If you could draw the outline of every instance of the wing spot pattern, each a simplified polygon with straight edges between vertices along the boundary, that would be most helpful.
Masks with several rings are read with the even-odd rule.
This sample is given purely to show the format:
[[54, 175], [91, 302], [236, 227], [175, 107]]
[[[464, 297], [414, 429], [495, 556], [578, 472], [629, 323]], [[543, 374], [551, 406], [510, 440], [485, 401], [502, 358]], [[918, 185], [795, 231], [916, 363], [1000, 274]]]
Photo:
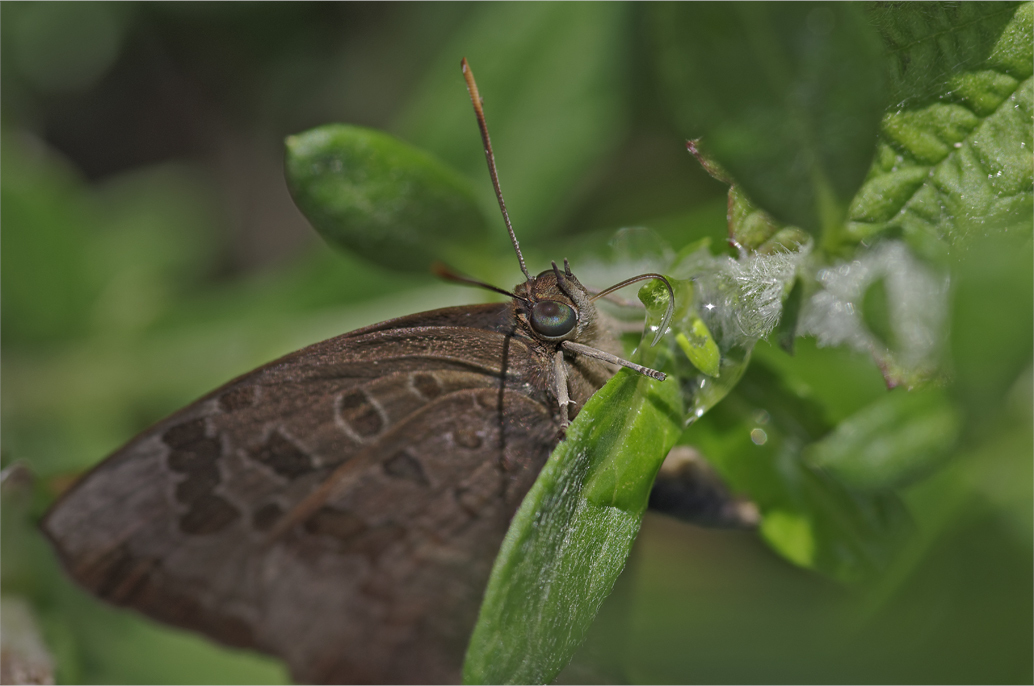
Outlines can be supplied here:
[[442, 386], [434, 375], [426, 373], [419, 373], [412, 375], [411, 380], [412, 386], [419, 396], [428, 401], [435, 399], [442, 393]]
[[194, 444], [204, 440], [206, 436], [206, 424], [204, 418], [197, 418], [174, 426], [166, 430], [162, 436], [162, 441], [171, 448], [187, 450], [191, 449]]
[[500, 399], [499, 390], [495, 389], [486, 389], [477, 392], [475, 396], [475, 402], [483, 408], [496, 412], [500, 410]]
[[483, 443], [482, 438], [474, 431], [467, 429], [462, 429], [454, 432], [453, 437], [454, 442], [459, 446], [466, 449], [472, 450], [480, 448]]
[[252, 459], [270, 468], [276, 473], [289, 479], [295, 479], [309, 472], [314, 469], [311, 456], [296, 445], [278, 429], [271, 432], [265, 443], [251, 449], [249, 453]]
[[384, 472], [391, 477], [402, 480], [407, 480], [423, 486], [428, 486], [429, 482], [420, 461], [406, 450], [400, 450], [383, 463]]
[[355, 554], [364, 556], [375, 560], [397, 542], [405, 537], [406, 529], [400, 525], [390, 522], [370, 527], [359, 517], [347, 511], [327, 507], [323, 507], [307, 520], [304, 527], [307, 533], [328, 536], [340, 542], [339, 552], [343, 554]]
[[168, 428], [162, 435], [162, 440], [171, 450], [165, 461], [169, 469], [187, 477], [176, 485], [175, 494], [176, 500], [183, 504], [192, 506], [200, 499], [209, 496], [222, 479], [216, 462], [222, 452], [222, 446], [218, 437], [209, 437], [205, 436], [206, 426], [203, 417]]
[[356, 390], [341, 397], [338, 402], [338, 416], [341, 422], [361, 438], [370, 438], [379, 434], [384, 427], [385, 422], [377, 408], [372, 403], [363, 390]]
[[217, 533], [224, 530], [231, 525], [241, 516], [241, 512], [227, 501], [219, 496], [209, 493], [199, 498], [193, 502], [190, 510], [179, 519], [179, 528], [186, 534], [201, 536]]

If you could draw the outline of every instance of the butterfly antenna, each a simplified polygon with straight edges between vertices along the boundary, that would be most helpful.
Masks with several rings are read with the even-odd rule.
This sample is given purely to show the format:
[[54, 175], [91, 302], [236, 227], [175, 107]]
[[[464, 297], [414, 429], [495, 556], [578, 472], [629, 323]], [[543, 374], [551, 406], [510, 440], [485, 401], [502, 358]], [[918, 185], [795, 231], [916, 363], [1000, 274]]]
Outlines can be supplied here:
[[674, 310], [674, 296], [672, 287], [666, 277], [662, 275], [654, 273], [646, 273], [623, 281], [608, 288], [592, 296], [589, 301], [594, 301], [615, 291], [637, 282], [653, 279], [657, 279], [661, 281], [667, 289], [669, 296], [668, 304], [664, 315], [657, 331], [650, 345], [655, 346], [667, 329], [670, 323]]
[[[556, 279], [557, 286], [566, 296], [574, 300], [564, 280], [564, 276], [560, 271], [555, 261], [552, 261], [551, 263]], [[567, 269], [567, 276], [573, 276], [570, 271], [568, 262], [565, 258], [565, 266]]]
[[468, 90], [477, 118], [484, 146], [485, 154], [490, 174], [501, 211], [521, 268], [527, 280], [530, 294], [532, 280], [528, 271], [509, 217], [506, 208], [500, 186], [489, 134], [482, 106], [482, 100], [480, 96], [471, 70], [465, 56], [461, 61], [461, 66]]
[[499, 293], [521, 301], [529, 302], [528, 299], [517, 295], [513, 293], [465, 275], [461, 274], [442, 262], [434, 262], [431, 267], [432, 273], [443, 280], [475, 286]]

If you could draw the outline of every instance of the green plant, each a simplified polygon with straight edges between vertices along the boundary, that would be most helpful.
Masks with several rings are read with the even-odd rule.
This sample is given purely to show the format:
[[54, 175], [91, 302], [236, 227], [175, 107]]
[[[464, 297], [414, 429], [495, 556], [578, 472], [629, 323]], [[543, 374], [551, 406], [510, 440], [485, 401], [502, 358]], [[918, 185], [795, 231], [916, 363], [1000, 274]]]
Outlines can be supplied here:
[[[988, 511], [1006, 533], [999, 537], [1023, 556], [1031, 541], [1032, 163], [1032, 4], [874, 5], [710, 5], [500, 8], [474, 15], [445, 47], [393, 131], [441, 161], [419, 167], [432, 176], [434, 214], [412, 207], [413, 251], [390, 264], [420, 270], [425, 243], [469, 273], [494, 281], [514, 266], [494, 217], [494, 204], [456, 65], [462, 50], [478, 69], [510, 208], [532, 264], [568, 249], [588, 263], [602, 240], [585, 232], [551, 244], [546, 238], [577, 212], [568, 198], [612, 150], [633, 115], [634, 76], [650, 73], [664, 110], [710, 174], [730, 185], [727, 202], [663, 219], [647, 215], [641, 221], [663, 238], [626, 231], [616, 258], [595, 268], [631, 274], [633, 264], [649, 262], [680, 282], [673, 333], [655, 348], [631, 340], [645, 363], [662, 367], [673, 379], [658, 386], [622, 373], [581, 414], [523, 507], [497, 565], [468, 660], [466, 678], [471, 682], [550, 681], [569, 659], [620, 573], [639, 527], [653, 477], [672, 444], [691, 445], [708, 458], [735, 491], [751, 498], [761, 510], [760, 537], [785, 560], [855, 589], [848, 622], [874, 621], [916, 582], [939, 549]], [[54, 191], [49, 206], [39, 188], [60, 188], [62, 179], [20, 195], [9, 170], [33, 165], [5, 141], [5, 366], [5, 395], [24, 403], [40, 376], [27, 353], [6, 347], [10, 330], [30, 341], [84, 335], [83, 305], [103, 280], [67, 251], [60, 275], [76, 285], [40, 279], [55, 307], [36, 308], [16, 290], [40, 274], [11, 274], [11, 212], [22, 212], [58, 234], [72, 224], [60, 212], [117, 228], [114, 193], [101, 211], [78, 192]], [[165, 410], [212, 386], [194, 361], [131, 319], [113, 319], [143, 344], [106, 355], [90, 374], [132, 398], [136, 369], [160, 380]], [[114, 235], [90, 253], [110, 258], [110, 245], [165, 266], [167, 277], [137, 295], [173, 293], [190, 275], [175, 250], [148, 257], [146, 247]], [[250, 345], [271, 327], [258, 312], [241, 314], [230, 300], [207, 302], [209, 326]], [[785, 679], [966, 680], [966, 670], [856, 671], [777, 671]], [[344, 138], [324, 137], [320, 148], [289, 146], [289, 180], [330, 215], [321, 179], [293, 172], [304, 155], [340, 156]], [[81, 453], [101, 455], [124, 427], [92, 422], [99, 409], [82, 405], [69, 411]], [[76, 633], [45, 609], [68, 606], [71, 590], [49, 593], [5, 566], [5, 586], [40, 599], [52, 637]], [[12, 453], [55, 455], [38, 415], [15, 425]], [[339, 265], [319, 257], [275, 285], [311, 294], [310, 281], [332, 282]], [[347, 286], [384, 294], [421, 281], [366, 272]], [[800, 653], [778, 642], [779, 625], [747, 648], [788, 661]], [[662, 680], [663, 669], [632, 657], [619, 668], [636, 680]], [[1028, 632], [1011, 644], [1003, 633], [982, 656], [1029, 651]], [[456, 218], [487, 248], [475, 255], [449, 231]], [[43, 476], [85, 464], [68, 455], [33, 465]], [[699, 680], [759, 680], [759, 672], [704, 672]], [[202, 327], [194, 328], [189, 350], [222, 349]], [[288, 312], [305, 295], [277, 298], [260, 284], [249, 287]], [[170, 374], [176, 353], [196, 377], [193, 386]], [[264, 339], [255, 362], [294, 342]], [[167, 330], [190, 318], [182, 309], [158, 319]], [[145, 680], [136, 666], [99, 677]], [[720, 249], [727, 206], [732, 251]], [[390, 147], [398, 168], [397, 142], [378, 136], [370, 144]], [[658, 295], [648, 288], [641, 295], [653, 313]], [[432, 306], [407, 299], [398, 306], [411, 311]], [[1002, 668], [999, 680], [1031, 678]], [[496, 25], [507, 25], [513, 40], [500, 41]], [[334, 129], [343, 136], [371, 135], [354, 129]], [[57, 375], [77, 364], [69, 354]]]

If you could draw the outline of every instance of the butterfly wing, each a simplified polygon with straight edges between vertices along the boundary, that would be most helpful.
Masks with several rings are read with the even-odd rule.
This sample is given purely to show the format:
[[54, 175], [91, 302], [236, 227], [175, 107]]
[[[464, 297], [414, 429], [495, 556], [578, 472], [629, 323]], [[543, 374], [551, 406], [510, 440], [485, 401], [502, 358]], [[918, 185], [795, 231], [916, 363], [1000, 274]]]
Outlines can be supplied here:
[[[203, 632], [229, 645], [252, 647], [283, 657], [301, 682], [456, 682], [465, 646], [493, 560], [510, 519], [558, 439], [558, 422], [538, 374], [548, 374], [549, 363], [506, 327], [505, 304], [471, 308], [451, 308], [384, 323], [313, 345], [235, 380], [139, 435], [80, 481], [50, 510], [43, 524], [73, 576], [89, 590], [114, 603], [135, 608], [159, 620]], [[323, 493], [295, 527], [286, 518], [311, 503], [316, 492]]]

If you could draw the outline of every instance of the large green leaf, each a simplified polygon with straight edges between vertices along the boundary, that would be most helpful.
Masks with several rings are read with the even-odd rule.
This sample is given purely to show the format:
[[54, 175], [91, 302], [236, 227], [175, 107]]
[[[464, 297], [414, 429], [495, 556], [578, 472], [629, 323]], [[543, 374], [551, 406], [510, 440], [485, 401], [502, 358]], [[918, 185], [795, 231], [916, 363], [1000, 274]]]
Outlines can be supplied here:
[[979, 3], [875, 5], [871, 12], [884, 37], [896, 104], [883, 117], [875, 163], [849, 211], [848, 237], [863, 241], [882, 233], [903, 234], [921, 253], [928, 253], [933, 239], [939, 238], [951, 243], [1005, 230], [1017, 217], [1030, 216], [1034, 208], [1032, 173], [1034, 166], [1032, 138], [1034, 49], [1031, 43], [1033, 7], [1030, 3]]
[[464, 683], [548, 683], [567, 663], [617, 579], [634, 542], [657, 470], [681, 431], [681, 406], [678, 385], [673, 378], [661, 383], [624, 369], [589, 401], [569, 429], [567, 439], [556, 449], [516, 514], [493, 569], [477, 625], [471, 639], [464, 671]]
[[675, 3], [655, 6], [653, 22], [658, 45], [657, 63], [677, 122], [688, 136], [704, 136], [703, 144], [755, 202], [779, 221], [798, 226], [817, 236], [823, 230], [835, 230], [871, 164], [874, 140], [884, 100], [878, 38], [856, 5], [742, 3], [732, 6], [710, 3]]

